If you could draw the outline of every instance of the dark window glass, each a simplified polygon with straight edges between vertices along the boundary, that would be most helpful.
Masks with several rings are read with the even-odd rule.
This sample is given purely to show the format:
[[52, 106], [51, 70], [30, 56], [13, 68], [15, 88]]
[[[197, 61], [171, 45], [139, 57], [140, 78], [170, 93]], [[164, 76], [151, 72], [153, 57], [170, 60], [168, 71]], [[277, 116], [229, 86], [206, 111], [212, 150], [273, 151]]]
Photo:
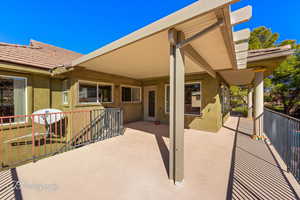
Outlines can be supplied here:
[[95, 85], [84, 84], [80, 83], [79, 90], [79, 102], [82, 103], [89, 103], [94, 102], [92, 103], [97, 103], [97, 86]]
[[170, 97], [170, 88], [168, 85], [166, 88], [166, 98], [165, 96], [166, 100], [166, 106], [165, 104], [166, 108], [166, 112], [169, 113], [170, 103], [169, 101]]
[[112, 102], [112, 86], [110, 85], [99, 85], [98, 88], [99, 98], [99, 102]]
[[122, 87], [122, 101], [125, 102], [130, 102], [131, 100], [131, 88], [127, 87]]
[[[26, 104], [23, 102], [26, 102], [25, 90], [26, 86], [26, 80], [25, 78], [5, 77], [0, 76], [0, 116], [8, 116], [21, 115], [25, 115], [26, 113]], [[18, 117], [16, 118], [9, 121], [11, 122], [20, 122], [26, 120], [22, 117]], [[3, 123], [10, 122], [8, 121], [4, 121]]]
[[[201, 111], [201, 92], [200, 83], [195, 83], [191, 84], [185, 84], [185, 114], [189, 114], [200, 115]], [[169, 112], [169, 102], [170, 88], [168, 85], [166, 88], [166, 112]]]
[[191, 114], [200, 115], [201, 99], [200, 88], [200, 84], [198, 83], [194, 83], [196, 84], [186, 84], [185, 87], [185, 114]]

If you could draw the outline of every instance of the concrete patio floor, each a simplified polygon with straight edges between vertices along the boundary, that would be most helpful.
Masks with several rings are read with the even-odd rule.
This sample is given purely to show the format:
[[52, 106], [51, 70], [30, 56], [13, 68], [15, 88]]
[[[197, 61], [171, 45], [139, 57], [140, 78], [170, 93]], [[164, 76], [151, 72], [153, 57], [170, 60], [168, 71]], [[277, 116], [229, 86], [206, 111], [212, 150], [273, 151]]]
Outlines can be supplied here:
[[[190, 199], [298, 199], [297, 194], [300, 190], [298, 184], [290, 181], [291, 177], [275, 159], [269, 148], [262, 142], [251, 140], [247, 134], [251, 132], [251, 122], [231, 116], [218, 133], [214, 133], [192, 130], [185, 130], [185, 179], [182, 186], [176, 186], [168, 180], [168, 125], [155, 125], [149, 122], [139, 122], [128, 124], [124, 135], [90, 145], [30, 164], [19, 167], [15, 170], [0, 173], [0, 198], [16, 199], [20, 198], [32, 200], [37, 199], [138, 199]], [[16, 188], [14, 183], [20, 183], [21, 189]]]

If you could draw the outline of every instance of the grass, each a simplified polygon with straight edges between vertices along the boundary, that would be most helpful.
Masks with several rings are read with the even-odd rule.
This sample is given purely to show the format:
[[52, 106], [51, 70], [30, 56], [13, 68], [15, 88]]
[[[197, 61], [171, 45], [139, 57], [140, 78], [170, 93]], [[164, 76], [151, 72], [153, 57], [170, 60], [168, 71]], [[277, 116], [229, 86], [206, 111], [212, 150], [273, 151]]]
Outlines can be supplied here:
[[242, 116], [247, 117], [248, 113], [248, 110], [246, 106], [239, 106], [232, 108], [232, 110], [234, 113], [242, 115]]

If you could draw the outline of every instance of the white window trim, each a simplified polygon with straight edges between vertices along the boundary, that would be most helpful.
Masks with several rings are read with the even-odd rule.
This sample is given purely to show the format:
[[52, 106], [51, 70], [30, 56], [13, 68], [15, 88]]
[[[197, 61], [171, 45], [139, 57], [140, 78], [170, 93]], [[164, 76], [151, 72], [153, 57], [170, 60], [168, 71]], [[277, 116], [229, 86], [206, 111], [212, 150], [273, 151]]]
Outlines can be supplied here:
[[[68, 105], [69, 103], [69, 92], [67, 91], [63, 91], [62, 94], [62, 104], [64, 105]], [[65, 101], [64, 97], [66, 93], [67, 95], [67, 101]]]
[[[200, 84], [200, 96], [201, 100], [200, 105], [200, 113], [199, 115], [197, 114], [188, 114], [184, 113], [184, 115], [188, 116], [201, 116], [202, 114], [202, 97], [203, 99], [202, 94], [202, 81], [195, 81], [191, 82], [185, 82], [185, 86], [187, 85], [196, 84]], [[165, 84], [165, 99], [164, 97], [165, 105], [165, 114], [169, 114], [169, 112], [167, 110], [167, 87], [171, 84]], [[169, 100], [170, 102], [170, 99]]]
[[[121, 102], [126, 104], [127, 103], [141, 103], [142, 101], [142, 87], [138, 86], [126, 85], [121, 85], [120, 90], [120, 100]], [[134, 88], [138, 88], [140, 90], [140, 94], [139, 101], [123, 101], [122, 98], [122, 88], [132, 88], [130, 89]], [[132, 97], [131, 95], [131, 100], [132, 98]], [[132, 95], [132, 91], [131, 94]]]
[[[78, 81], [77, 90], [77, 103], [81, 105], [90, 105], [101, 104], [99, 105], [104, 104], [110, 104], [114, 103], [114, 85], [113, 83], [103, 82], [96, 82], [90, 81], [80, 80]], [[80, 83], [87, 84], [95, 85], [96, 86], [97, 100], [96, 102], [80, 102], [79, 99]], [[107, 86], [105, 85], [111, 86], [112, 89], [111, 100], [110, 102], [99, 102], [98, 93], [99, 95], [98, 91], [98, 87], [99, 85], [103, 85]]]
[[[0, 77], [13, 78], [21, 78], [25, 80], [25, 112], [24, 116], [27, 116], [28, 114], [28, 94], [27, 96], [28, 92], [27, 94], [28, 90], [27, 92], [28, 83], [28, 79], [27, 77], [19, 76], [2, 75], [0, 75], [0, 76]], [[11, 124], [11, 125], [23, 123], [27, 123], [28, 121], [28, 117], [25, 117], [25, 121], [19, 122], [8, 123], [4, 123], [1, 125], [6, 125]]]
[[[66, 79], [62, 81], [64, 82], [62, 83], [64, 87], [64, 83], [66, 80], [67, 84], [66, 82], [66, 88], [65, 89], [67, 90], [63, 90], [62, 93], [62, 104], [64, 105], [68, 105], [69, 103], [69, 91], [68, 82], [70, 80]], [[67, 99], [68, 101], [66, 102], [64, 102], [64, 94], [67, 93]]]

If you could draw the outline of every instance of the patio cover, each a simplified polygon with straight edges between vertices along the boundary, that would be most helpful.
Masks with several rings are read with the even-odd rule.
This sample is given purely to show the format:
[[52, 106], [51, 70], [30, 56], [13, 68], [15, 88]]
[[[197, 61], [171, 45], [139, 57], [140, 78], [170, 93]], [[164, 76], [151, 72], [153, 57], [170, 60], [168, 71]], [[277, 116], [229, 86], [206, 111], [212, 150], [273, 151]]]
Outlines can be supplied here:
[[81, 67], [86, 69], [108, 73], [138, 79], [143, 79], [166, 76], [170, 76], [170, 101], [169, 124], [169, 136], [170, 140], [169, 153], [169, 178], [176, 184], [182, 184], [184, 177], [184, 75], [187, 74], [206, 72], [216, 79], [218, 71], [244, 69], [247, 67], [248, 47], [248, 40], [250, 36], [250, 30], [246, 29], [236, 32], [232, 32], [232, 27], [237, 24], [247, 21], [251, 18], [252, 12], [252, 7], [248, 6], [233, 12], [230, 11], [230, 5], [238, 0], [200, 0], [166, 17], [101, 48], [91, 53], [77, 59], [73, 61], [71, 67]]
[[248, 40], [250, 36], [250, 30], [247, 29], [236, 32], [232, 32], [232, 27], [237, 24], [247, 21], [251, 18], [252, 12], [252, 7], [248, 6], [233, 12], [230, 11], [230, 4], [237, 2], [237, 0], [200, 0], [168, 16], [103, 47], [77, 59], [72, 62], [73, 67], [80, 66], [86, 69], [139, 79], [167, 76], [169, 75], [169, 63], [170, 49], [169, 30], [174, 29], [183, 33], [185, 39], [190, 39], [185, 45], [185, 73], [190, 74], [202, 72], [207, 72], [215, 77], [215, 71], [226, 70], [235, 70], [246, 67], [247, 60]]

